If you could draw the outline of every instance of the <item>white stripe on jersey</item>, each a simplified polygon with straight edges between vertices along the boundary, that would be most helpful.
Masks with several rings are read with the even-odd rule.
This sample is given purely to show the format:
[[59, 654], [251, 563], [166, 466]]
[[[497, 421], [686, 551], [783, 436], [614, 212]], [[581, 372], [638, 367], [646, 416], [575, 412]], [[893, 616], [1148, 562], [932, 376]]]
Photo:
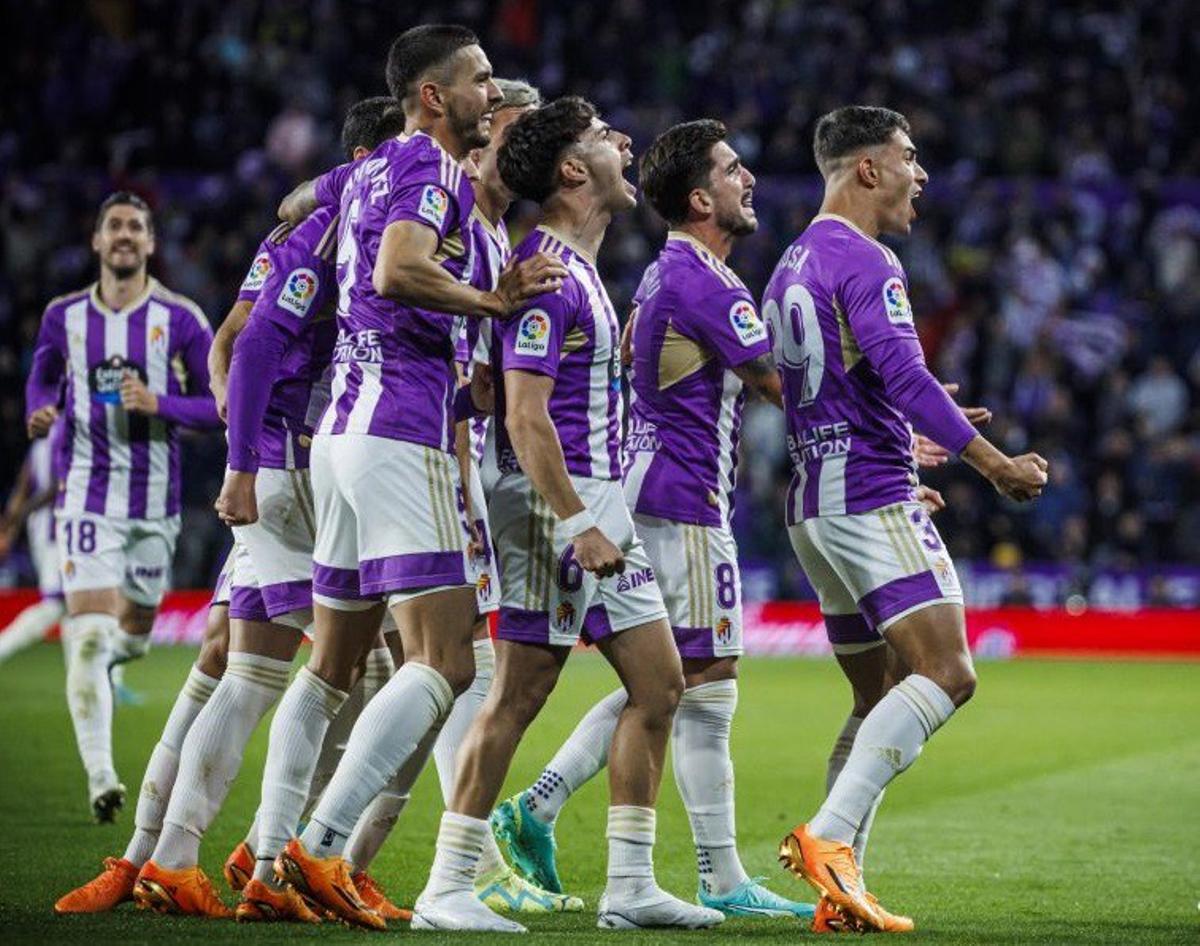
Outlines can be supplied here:
[[370, 423], [383, 391], [381, 379], [382, 365], [377, 363], [360, 363], [362, 374], [357, 398], [349, 413], [345, 430], [346, 433], [368, 433]]
[[[127, 518], [129, 509], [130, 473], [131, 453], [129, 443], [129, 414], [118, 404], [105, 404], [105, 420], [107, 431], [109, 462], [108, 486], [106, 492], [104, 514], [109, 517]], [[128, 359], [128, 314], [124, 312], [108, 312], [103, 317], [105, 359], [119, 357], [123, 360]]]
[[74, 432], [71, 453], [72, 460], [67, 478], [63, 512], [77, 514], [83, 513], [86, 501], [92, 463], [92, 447], [90, 425], [90, 413], [91, 401], [88, 376], [87, 341], [88, 301], [86, 297], [66, 308], [64, 321], [68, 345], [68, 366], [72, 391]]
[[[589, 369], [588, 448], [592, 477], [607, 478], [611, 475], [612, 463], [609, 453], [609, 397], [611, 381], [611, 358], [614, 336], [614, 324], [609, 309], [599, 295], [593, 274], [577, 257], [573, 256], [569, 266], [579, 283], [585, 288], [594, 327], [594, 338]], [[618, 400], [618, 416], [624, 413]]]
[[350, 364], [343, 362], [333, 364], [333, 372], [330, 387], [330, 399], [329, 404], [322, 417], [316, 432], [320, 434], [330, 434], [337, 417], [337, 404], [344, 395], [347, 387], [347, 379], [350, 368]]
[[[146, 369], [149, 387], [160, 394], [168, 391], [168, 373], [170, 369], [168, 353], [171, 349], [170, 320], [170, 309], [156, 301], [151, 301], [147, 310], [145, 332]], [[155, 418], [150, 421], [149, 464], [149, 478], [147, 491], [146, 518], [154, 519], [166, 516], [167, 498], [170, 481], [169, 463], [170, 451], [166, 424]], [[155, 329], [161, 330], [160, 341], [152, 345]]]
[[818, 516], [838, 515], [844, 515], [846, 511], [846, 497], [845, 476], [848, 454], [843, 454], [838, 456], [823, 458], [819, 468], [818, 499]]
[[729, 495], [733, 489], [732, 474], [735, 461], [732, 437], [736, 401], [742, 390], [743, 384], [738, 376], [734, 371], [726, 369], [723, 373], [723, 383], [720, 409], [717, 421], [718, 471], [718, 502], [724, 524], [729, 525]]

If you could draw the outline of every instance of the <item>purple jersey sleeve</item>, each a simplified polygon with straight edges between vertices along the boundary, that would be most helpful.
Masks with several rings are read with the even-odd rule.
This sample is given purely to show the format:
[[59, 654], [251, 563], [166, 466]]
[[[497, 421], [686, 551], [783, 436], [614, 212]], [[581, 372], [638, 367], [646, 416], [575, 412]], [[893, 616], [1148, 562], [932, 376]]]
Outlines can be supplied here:
[[239, 289], [237, 300], [255, 302], [266, 280], [271, 273], [273, 264], [271, 251], [273, 246], [270, 236], [260, 244], [253, 261]]
[[188, 427], [207, 428], [219, 428], [221, 423], [209, 385], [207, 358], [213, 337], [211, 329], [207, 323], [188, 315], [180, 320], [181, 343], [178, 352], [187, 372], [188, 394], [158, 394], [158, 415], [162, 420]]
[[319, 176], [314, 183], [314, 189], [317, 202], [319, 206], [329, 206], [336, 208], [340, 205], [341, 195], [356, 163], [351, 161], [339, 165]]
[[906, 284], [899, 274], [868, 250], [859, 264], [848, 268], [848, 274], [839, 288], [839, 295], [852, 333], [864, 357], [880, 376], [890, 399], [918, 430], [955, 454], [960, 453], [977, 433], [961, 411], [928, 370], [915, 328]]
[[577, 308], [574, 297], [575, 284], [569, 281], [556, 292], [541, 295], [524, 304], [516, 316], [497, 325], [501, 334], [502, 364], [505, 371], [515, 369], [557, 378], [562, 347], [566, 335], [574, 325]]
[[695, 300], [695, 308], [685, 309], [687, 317], [671, 321], [680, 333], [715, 352], [719, 363], [725, 368], [734, 368], [770, 352], [771, 348], [767, 330], [748, 291], [739, 289], [711, 294]]
[[273, 386], [288, 345], [320, 309], [321, 301], [328, 292], [331, 275], [328, 264], [312, 254], [310, 242], [303, 240], [290, 240], [271, 248], [272, 268], [244, 329], [235, 341], [229, 374], [228, 423], [228, 464], [235, 471], [256, 472], [259, 465], [257, 447]]
[[43, 407], [58, 404], [62, 380], [64, 375], [66, 343], [64, 315], [62, 309], [51, 307], [44, 313], [38, 334], [29, 375], [26, 385], [26, 416]]
[[390, 198], [385, 226], [398, 221], [412, 221], [431, 227], [438, 233], [439, 240], [444, 238], [461, 224], [456, 196], [436, 179], [436, 168], [433, 168], [435, 180], [416, 183], [406, 177], [404, 183], [397, 188]]

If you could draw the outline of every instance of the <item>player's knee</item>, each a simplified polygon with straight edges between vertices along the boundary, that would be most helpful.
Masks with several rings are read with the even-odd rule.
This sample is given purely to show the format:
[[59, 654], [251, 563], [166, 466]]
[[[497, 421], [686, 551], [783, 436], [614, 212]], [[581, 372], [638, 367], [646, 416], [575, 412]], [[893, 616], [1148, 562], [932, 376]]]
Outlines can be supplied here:
[[475, 677], [475, 668], [472, 660], [457, 659], [446, 664], [438, 670], [447, 682], [456, 698], [466, 692], [470, 687]]
[[630, 688], [628, 705], [646, 718], [648, 722], [661, 723], [669, 725], [682, 697], [685, 687], [685, 680], [681, 668], [674, 671], [655, 678], [653, 685], [634, 685]]
[[971, 699], [976, 689], [977, 679], [974, 669], [969, 662], [956, 662], [938, 668], [934, 671], [927, 674], [947, 695], [955, 707], [960, 707]]

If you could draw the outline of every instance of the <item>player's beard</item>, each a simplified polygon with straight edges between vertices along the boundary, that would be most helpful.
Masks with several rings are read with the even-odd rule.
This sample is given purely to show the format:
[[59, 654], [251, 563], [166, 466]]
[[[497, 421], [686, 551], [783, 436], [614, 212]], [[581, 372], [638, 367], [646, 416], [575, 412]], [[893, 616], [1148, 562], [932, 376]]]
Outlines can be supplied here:
[[746, 215], [743, 207], [739, 204], [736, 212], [722, 212], [717, 215], [716, 223], [721, 230], [737, 237], [745, 236], [754, 233], [758, 226], [757, 220]]
[[487, 146], [491, 139], [490, 129], [486, 130], [481, 127], [481, 120], [486, 111], [475, 115], [461, 114], [452, 102], [447, 102], [447, 118], [453, 133], [467, 149], [482, 148]]
[[119, 280], [127, 280], [135, 276], [141, 271], [143, 267], [141, 261], [137, 264], [133, 265], [123, 265], [105, 264], [106, 268]]

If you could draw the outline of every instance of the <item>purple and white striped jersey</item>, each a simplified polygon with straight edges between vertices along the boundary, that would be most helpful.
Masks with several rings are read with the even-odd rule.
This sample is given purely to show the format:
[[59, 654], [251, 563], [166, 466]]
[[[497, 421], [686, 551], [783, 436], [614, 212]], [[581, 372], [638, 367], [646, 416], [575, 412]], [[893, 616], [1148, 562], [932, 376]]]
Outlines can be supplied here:
[[436, 259], [455, 279], [469, 280], [469, 236], [467, 224], [474, 202], [473, 190], [460, 164], [426, 133], [417, 133], [406, 139], [392, 138], [356, 164], [342, 193], [337, 268], [339, 290], [337, 339], [334, 347], [331, 401], [317, 431], [323, 434], [369, 434], [453, 451], [453, 397], [457, 382], [453, 359], [460, 324], [454, 315], [415, 308], [375, 293], [372, 277], [384, 229], [396, 221], [411, 221], [432, 228], [440, 239]]
[[[44, 312], [26, 392], [27, 412], [58, 402], [60, 386], [65, 380], [64, 485], [59, 494], [58, 508], [69, 514], [89, 513], [120, 519], [154, 519], [178, 514], [180, 507], [180, 453], [177, 426], [220, 427], [208, 384], [207, 355], [212, 339], [211, 327], [199, 307], [189, 299], [171, 292], [151, 277], [144, 292], [121, 311], [110, 310], [99, 298], [98, 284], [53, 300]], [[158, 414], [152, 417], [126, 411], [120, 404], [120, 383], [130, 373], [141, 379], [158, 398]]]
[[[502, 219], [494, 227], [476, 206], [472, 212], [469, 224], [472, 250], [471, 284], [482, 291], [493, 291], [497, 285], [500, 273], [512, 253], [506, 226]], [[456, 349], [456, 359], [465, 377], [470, 378], [475, 364], [489, 364], [493, 332], [491, 319], [464, 318]], [[484, 415], [469, 418], [471, 453], [477, 463], [482, 462], [491, 416]]]
[[628, 429], [625, 442], [625, 494], [632, 511], [685, 523], [709, 526], [727, 526], [730, 519], [744, 391], [742, 381], [732, 369], [770, 352], [770, 341], [750, 293], [735, 273], [700, 243], [684, 233], [672, 232], [657, 259], [649, 265], [634, 298], [633, 361]]
[[[620, 434], [623, 400], [620, 383], [619, 326], [615, 312], [592, 259], [551, 229], [539, 226], [514, 251], [520, 261], [542, 252], [560, 257], [569, 273], [559, 289], [524, 302], [514, 317], [494, 326], [493, 365], [500, 364], [502, 371], [519, 370], [548, 376], [556, 380], [548, 407], [563, 450], [567, 470], [571, 475], [607, 480], [620, 480], [622, 463]], [[504, 378], [496, 376], [496, 423], [498, 468], [503, 472], [518, 471], [519, 465], [504, 424]]]
[[[311, 434], [329, 401], [330, 356], [337, 331], [331, 307], [325, 304], [334, 297], [337, 208], [322, 205], [294, 229], [286, 224], [276, 228], [261, 244], [239, 298], [256, 300], [246, 326], [235, 344], [230, 372], [228, 407], [229, 466], [235, 470], [253, 471], [261, 467], [280, 469], [307, 469]], [[248, 286], [257, 269], [267, 273], [257, 286]]]
[[928, 371], [915, 330], [904, 271], [895, 253], [843, 218], [828, 214], [817, 217], [783, 254], [764, 293], [763, 312], [771, 334], [775, 360], [782, 379], [788, 443], [795, 474], [788, 492], [786, 519], [789, 525], [810, 517], [861, 513], [910, 499], [917, 483], [910, 418], [925, 434], [956, 454], [976, 435], [973, 428]]

